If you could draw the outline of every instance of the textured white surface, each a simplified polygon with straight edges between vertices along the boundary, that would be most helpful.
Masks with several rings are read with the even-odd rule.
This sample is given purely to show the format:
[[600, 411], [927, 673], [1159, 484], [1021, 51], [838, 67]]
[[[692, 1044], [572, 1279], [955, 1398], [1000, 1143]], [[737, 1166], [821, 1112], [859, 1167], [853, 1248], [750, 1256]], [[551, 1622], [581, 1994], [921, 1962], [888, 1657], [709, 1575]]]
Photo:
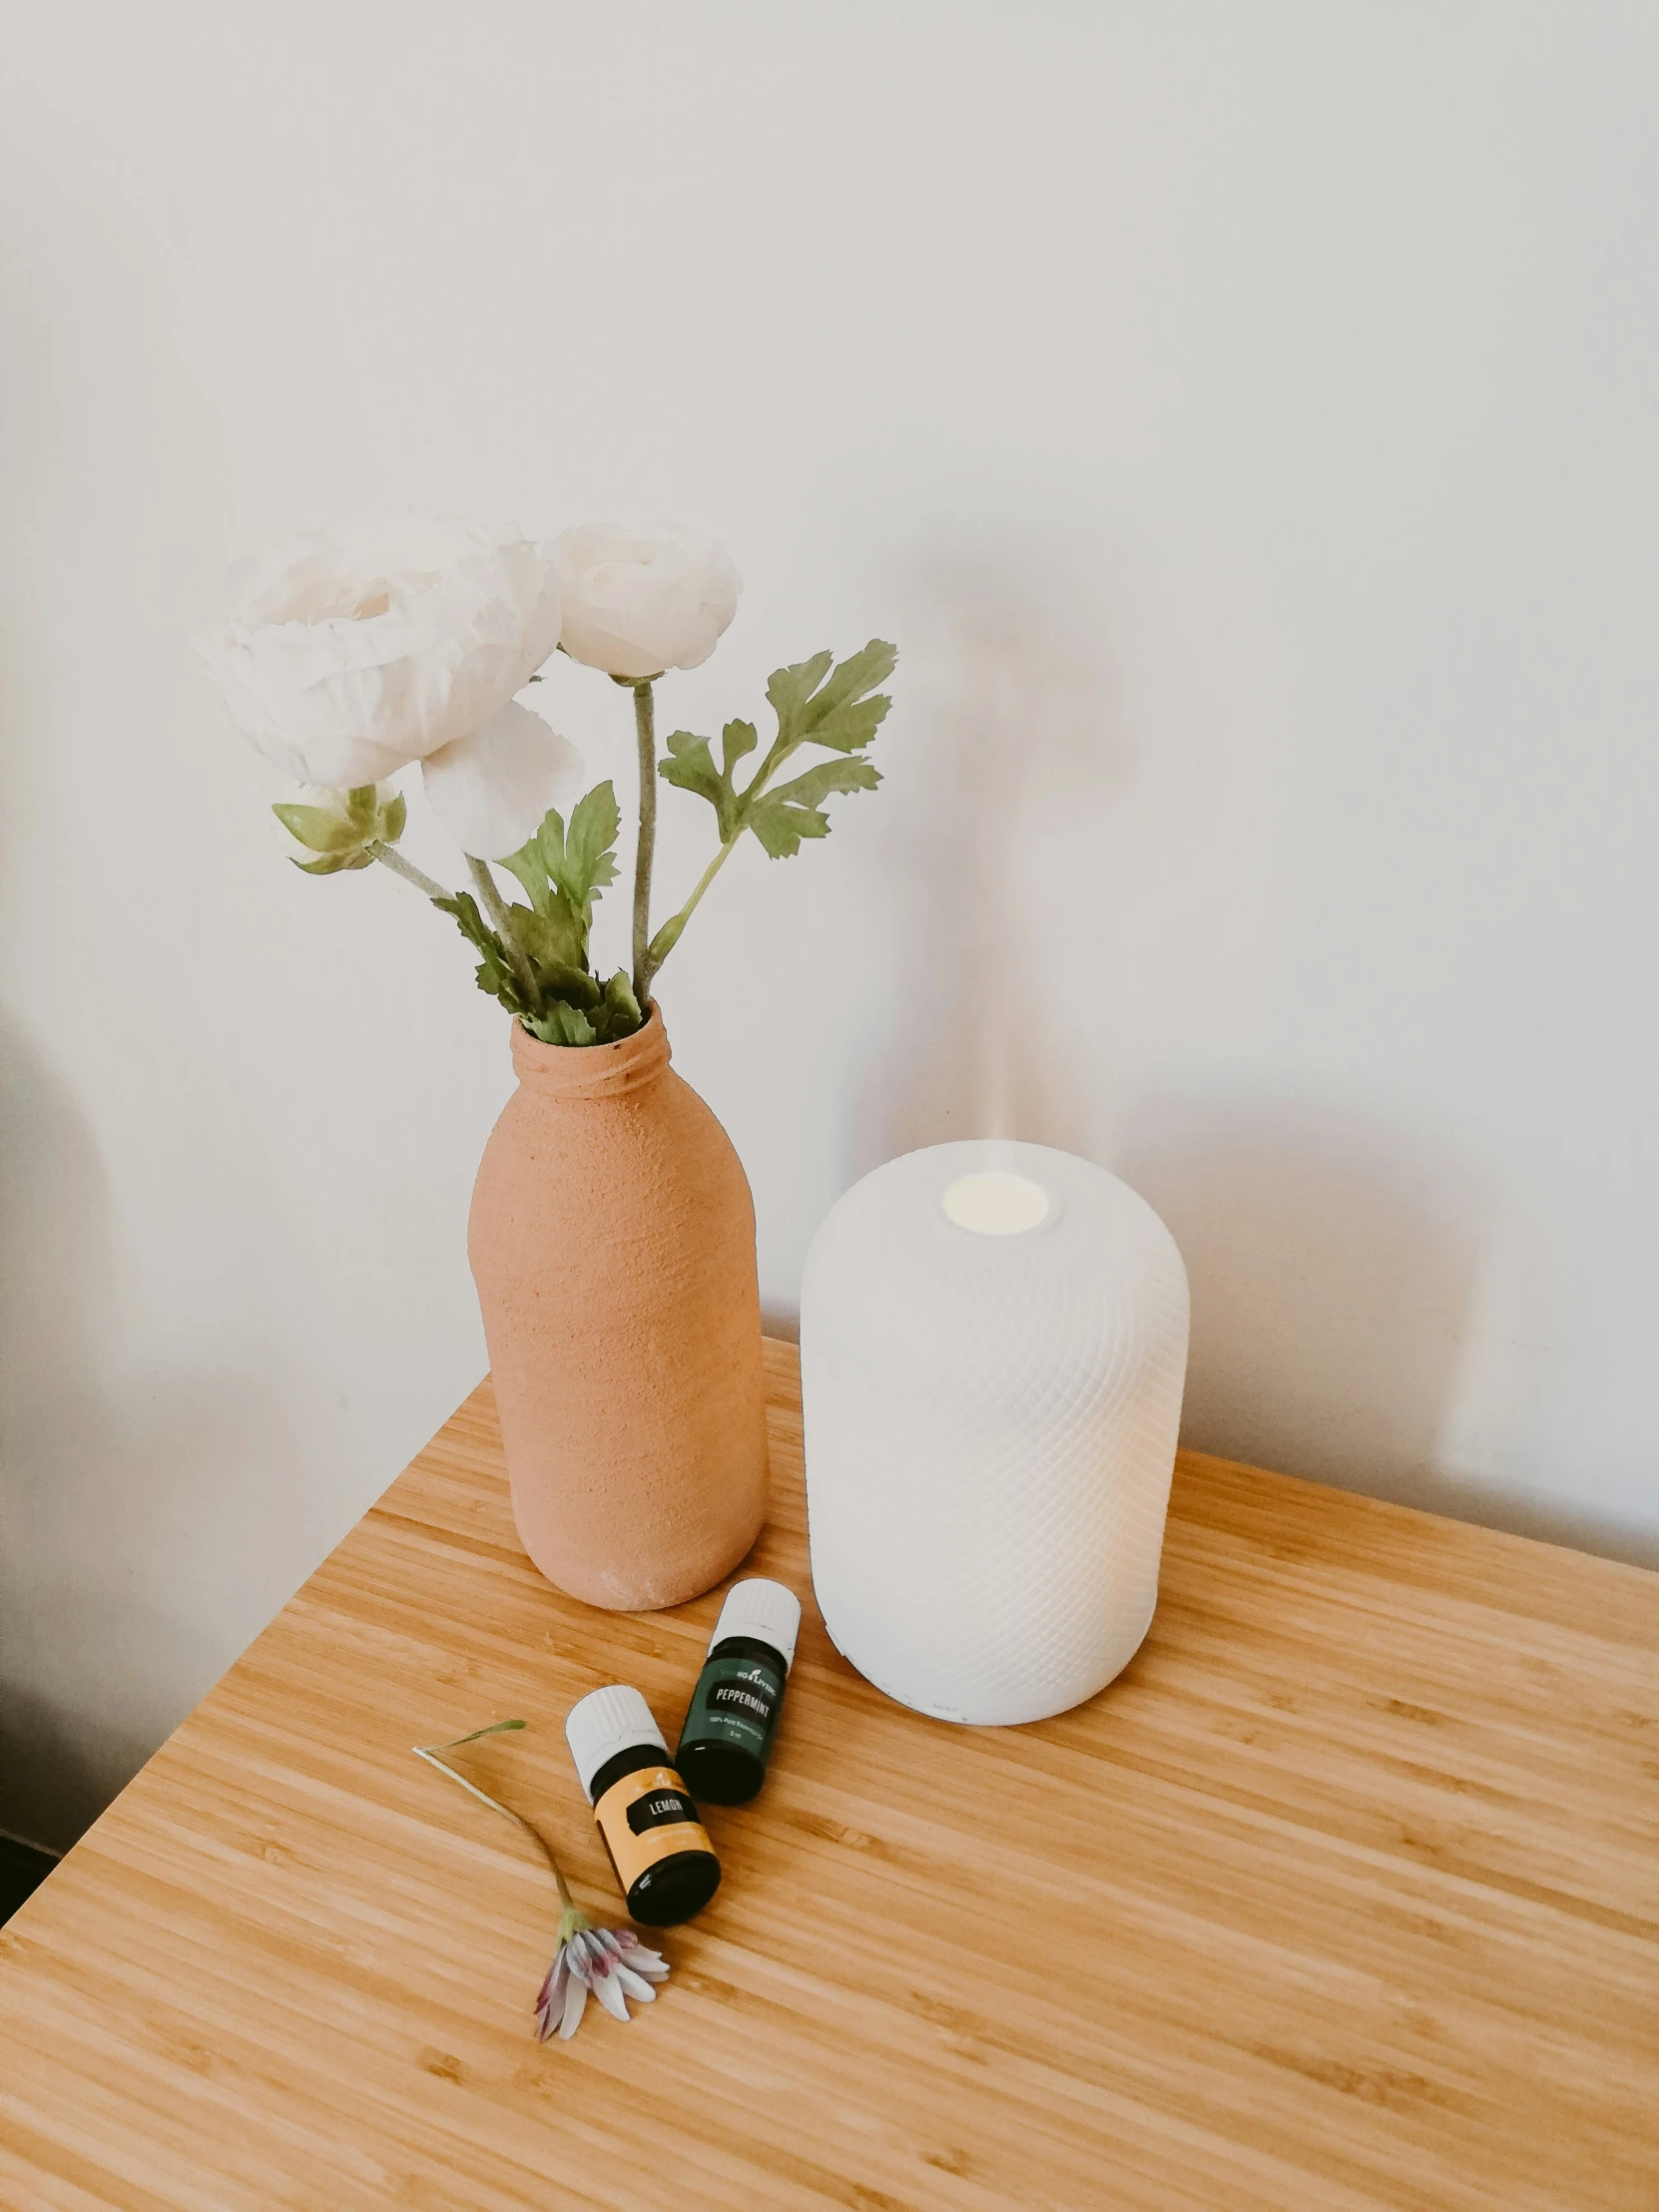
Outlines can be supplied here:
[[[1066, 1709], [1099, 1691], [1132, 1657], [1152, 1618], [1188, 1348], [1188, 1282], [1172, 1237], [1145, 1202], [1105, 1170], [1065, 1153], [1022, 1143], [966, 1142], [927, 1148], [882, 1166], [839, 1199], [813, 1242], [802, 1291], [802, 1360], [813, 1583], [830, 1635], [844, 1656], [889, 1696], [943, 1718], [982, 1724], [1024, 1723]], [[1050, 1195], [1048, 1216], [1020, 1234], [977, 1234], [948, 1219], [942, 1200], [953, 1180], [980, 1170], [1022, 1174]]]

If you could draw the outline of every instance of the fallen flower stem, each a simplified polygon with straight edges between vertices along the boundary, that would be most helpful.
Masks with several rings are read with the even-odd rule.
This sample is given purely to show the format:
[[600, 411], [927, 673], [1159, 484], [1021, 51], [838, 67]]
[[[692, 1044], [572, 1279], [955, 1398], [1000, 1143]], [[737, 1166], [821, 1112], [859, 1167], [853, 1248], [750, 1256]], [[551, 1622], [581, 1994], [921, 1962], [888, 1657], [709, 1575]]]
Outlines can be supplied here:
[[[433, 1745], [411, 1747], [415, 1755], [448, 1777], [476, 1799], [511, 1821], [532, 1838], [545, 1859], [555, 1879], [566, 1919], [573, 1919], [582, 1930], [588, 1927], [587, 1918], [575, 1904], [553, 1851], [539, 1831], [520, 1815], [482, 1790], [436, 1755], [497, 1733], [524, 1729], [527, 1724], [521, 1719], [508, 1719], [479, 1729], [457, 1738]], [[560, 1942], [568, 1939], [567, 1935], [561, 1934]]]

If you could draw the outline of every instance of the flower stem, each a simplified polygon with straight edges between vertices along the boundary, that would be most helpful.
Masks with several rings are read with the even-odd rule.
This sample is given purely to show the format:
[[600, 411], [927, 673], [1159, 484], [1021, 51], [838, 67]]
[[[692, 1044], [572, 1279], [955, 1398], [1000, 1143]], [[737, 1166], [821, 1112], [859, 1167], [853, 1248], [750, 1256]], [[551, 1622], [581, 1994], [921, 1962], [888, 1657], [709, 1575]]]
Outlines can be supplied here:
[[466, 863], [492, 925], [499, 936], [525, 999], [527, 1010], [534, 1014], [541, 1010], [541, 996], [534, 970], [527, 954], [517, 942], [512, 932], [506, 907], [488, 865], [483, 859], [467, 854]]
[[411, 1747], [415, 1755], [457, 1783], [472, 1796], [514, 1823], [532, 1838], [542, 1853], [554, 1877], [565, 1914], [579, 1919], [584, 1927], [588, 1924], [573, 1899], [553, 1851], [539, 1831], [521, 1816], [486, 1793], [436, 1755], [440, 1752], [457, 1748], [494, 1733], [522, 1729], [527, 1725], [522, 1719], [509, 1719], [435, 1745]]
[[365, 846], [371, 857], [413, 885], [429, 898], [447, 898], [450, 894], [443, 886], [404, 858], [389, 845], [375, 842]]
[[654, 725], [654, 697], [652, 680], [646, 679], [633, 685], [639, 768], [639, 831], [634, 886], [633, 921], [633, 967], [634, 993], [642, 1012], [648, 1011], [648, 994], [651, 972], [648, 951], [651, 936], [649, 914], [656, 826], [657, 776]]
[[[704, 895], [740, 840], [736, 836], [722, 845], [700, 879], [689, 898], [673, 919], [678, 920], [681, 932]], [[660, 959], [653, 961], [647, 958], [644, 983], [647, 990], [667, 956], [667, 952]], [[640, 986], [636, 982], [636, 998], [640, 998]], [[674, 939], [677, 944], [679, 931]]]

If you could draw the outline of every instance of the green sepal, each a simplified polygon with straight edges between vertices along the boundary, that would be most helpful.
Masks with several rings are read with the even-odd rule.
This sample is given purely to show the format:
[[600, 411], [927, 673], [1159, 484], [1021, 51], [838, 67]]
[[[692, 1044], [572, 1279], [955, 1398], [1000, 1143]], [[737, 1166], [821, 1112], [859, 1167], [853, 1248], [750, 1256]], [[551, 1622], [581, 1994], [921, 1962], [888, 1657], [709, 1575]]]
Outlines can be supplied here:
[[289, 856], [292, 864], [302, 872], [314, 875], [327, 875], [337, 872], [360, 869], [371, 864], [371, 856], [360, 848], [347, 851], [326, 853], [311, 861], [305, 861]]
[[344, 817], [324, 809], [293, 803], [276, 803], [271, 811], [296, 840], [310, 850], [321, 853], [339, 853], [359, 847], [364, 841], [363, 834]]
[[400, 838], [406, 826], [407, 814], [406, 802], [402, 794], [394, 794], [383, 810], [377, 842], [394, 845]]

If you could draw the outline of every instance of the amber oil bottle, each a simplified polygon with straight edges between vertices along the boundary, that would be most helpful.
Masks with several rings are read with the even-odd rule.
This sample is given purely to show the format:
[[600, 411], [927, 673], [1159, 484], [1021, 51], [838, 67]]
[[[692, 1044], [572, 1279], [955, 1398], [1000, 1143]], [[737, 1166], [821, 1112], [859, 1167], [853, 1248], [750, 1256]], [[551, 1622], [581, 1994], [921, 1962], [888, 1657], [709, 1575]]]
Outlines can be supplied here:
[[592, 1692], [570, 1709], [565, 1725], [572, 1758], [632, 1917], [640, 1925], [663, 1928], [688, 1919], [712, 1899], [722, 1877], [719, 1863], [682, 1776], [669, 1762], [666, 1743], [640, 1690], [615, 1684]]

